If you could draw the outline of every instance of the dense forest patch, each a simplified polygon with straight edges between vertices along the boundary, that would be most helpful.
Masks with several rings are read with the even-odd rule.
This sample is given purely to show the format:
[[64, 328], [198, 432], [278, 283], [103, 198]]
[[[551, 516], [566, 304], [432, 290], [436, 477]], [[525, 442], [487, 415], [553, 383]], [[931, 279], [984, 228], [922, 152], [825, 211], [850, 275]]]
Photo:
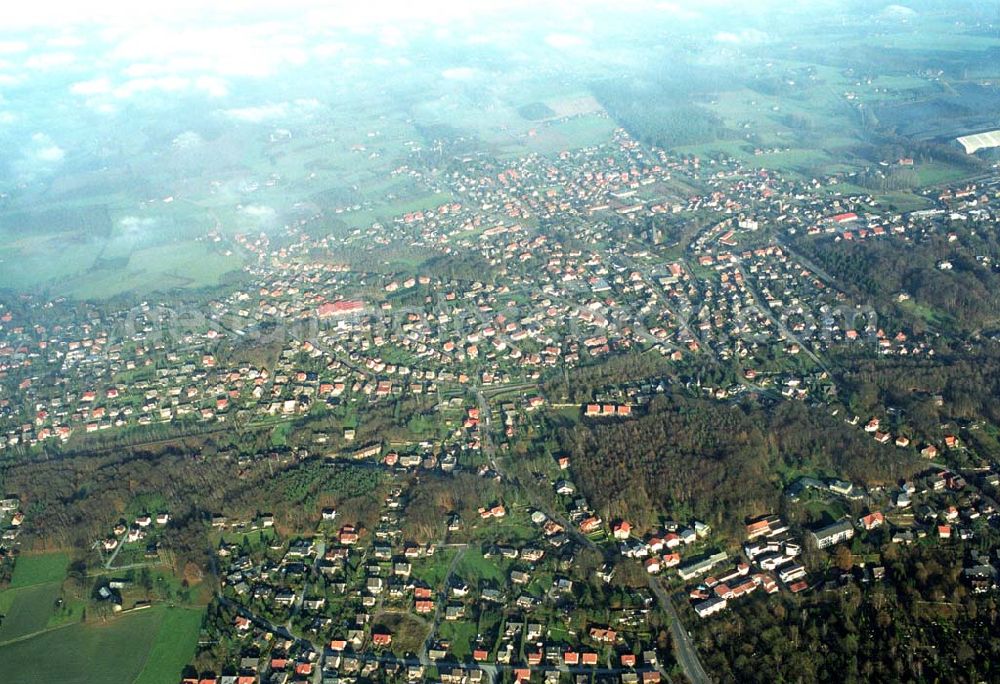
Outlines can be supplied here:
[[561, 446], [571, 457], [579, 485], [603, 515], [630, 519], [642, 527], [655, 524], [661, 516], [677, 518], [696, 516], [737, 535], [745, 517], [777, 509], [784, 482], [781, 473], [820, 472], [867, 483], [891, 482], [910, 473], [917, 466], [902, 454], [881, 449], [843, 421], [799, 403], [781, 403], [772, 408], [729, 404], [673, 396], [654, 399], [647, 415], [635, 420], [612, 424], [582, 425], [560, 431]]
[[642, 142], [667, 149], [679, 146], [712, 142], [726, 137], [726, 130], [721, 120], [713, 112], [692, 102], [690, 93], [685, 94], [663, 84], [640, 85], [616, 81], [597, 84], [592, 88], [594, 96], [616, 121], [632, 135]]

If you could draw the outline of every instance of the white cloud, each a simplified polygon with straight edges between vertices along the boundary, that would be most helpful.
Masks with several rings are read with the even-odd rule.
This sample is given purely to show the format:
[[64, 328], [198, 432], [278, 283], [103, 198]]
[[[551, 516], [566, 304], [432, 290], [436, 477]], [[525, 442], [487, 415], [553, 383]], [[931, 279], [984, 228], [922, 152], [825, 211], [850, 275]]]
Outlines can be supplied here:
[[327, 59], [335, 56], [343, 52], [347, 47], [345, 43], [325, 42], [314, 46], [312, 49], [312, 54], [319, 59]]
[[148, 89], [156, 89], [175, 92], [190, 88], [216, 98], [229, 95], [229, 85], [226, 79], [214, 74], [198, 74], [205, 69], [202, 60], [178, 59], [161, 64], [142, 62], [130, 64], [122, 70], [122, 74], [138, 83], [133, 89], [141, 89], [144, 83]]
[[389, 25], [382, 28], [379, 33], [379, 42], [383, 45], [389, 47], [400, 47], [405, 45], [407, 41], [403, 30], [396, 26]]
[[126, 216], [119, 220], [119, 224], [127, 233], [134, 233], [154, 227], [158, 223], [157, 219], [146, 217]]
[[76, 62], [76, 57], [73, 53], [65, 52], [51, 52], [32, 55], [26, 59], [24, 67], [35, 70], [46, 70], [68, 66]]
[[221, 111], [223, 115], [233, 120], [248, 123], [259, 123], [270, 122], [285, 119], [297, 115], [310, 114], [321, 106], [320, 101], [314, 98], [300, 98], [290, 102], [279, 102], [260, 105], [226, 109]]
[[51, 137], [43, 133], [35, 133], [31, 139], [31, 143], [27, 150], [26, 156], [37, 161], [49, 164], [61, 162], [65, 156], [65, 151], [53, 142]]
[[885, 7], [882, 12], [881, 15], [886, 18], [904, 19], [913, 17], [917, 14], [913, 9], [902, 5], [894, 4]]
[[0, 41], [0, 54], [10, 54], [26, 52], [29, 48], [28, 43], [21, 41]]
[[569, 49], [583, 46], [587, 44], [587, 40], [578, 35], [561, 33], [553, 33], [545, 36], [545, 42], [551, 47], [558, 49]]
[[441, 74], [444, 79], [451, 80], [469, 80], [475, 78], [478, 72], [474, 69], [470, 67], [454, 67], [442, 71]]
[[224, 79], [214, 76], [201, 76], [196, 79], [194, 84], [196, 89], [207, 94], [212, 97], [218, 98], [225, 97], [229, 92], [228, 84]]
[[191, 83], [190, 79], [179, 76], [165, 76], [157, 78], [138, 78], [129, 80], [114, 88], [112, 93], [116, 98], [125, 99], [132, 97], [133, 95], [157, 91], [169, 93], [177, 93], [188, 89]]
[[767, 34], [762, 31], [755, 29], [744, 29], [738, 33], [728, 32], [720, 32], [715, 34], [714, 39], [716, 42], [735, 45], [751, 45], [760, 44], [766, 42], [768, 38]]
[[308, 62], [309, 54], [303, 46], [303, 36], [291, 27], [269, 22], [254, 24], [178, 29], [162, 26], [135, 31], [118, 38], [111, 54], [111, 58], [132, 63], [126, 70], [127, 74], [136, 77], [164, 74], [196, 73], [225, 76], [267, 77], [288, 66], [300, 66]]
[[186, 131], [175, 137], [171, 143], [173, 148], [180, 150], [190, 149], [201, 146], [204, 142], [203, 138], [197, 133], [193, 131]]
[[62, 35], [51, 38], [46, 41], [46, 45], [50, 47], [66, 49], [69, 48], [76, 48], [84, 46], [86, 42], [83, 38], [73, 35]]
[[65, 152], [59, 147], [55, 145], [51, 145], [40, 149], [36, 152], [36, 156], [39, 160], [47, 162], [61, 162], [65, 156]]
[[249, 205], [240, 207], [239, 211], [247, 216], [264, 220], [272, 218], [276, 216], [276, 212], [273, 207], [262, 205]]
[[250, 123], [260, 123], [273, 120], [286, 118], [288, 115], [288, 103], [284, 102], [223, 110], [223, 114], [233, 120]]
[[684, 6], [677, 2], [666, 1], [657, 3], [654, 7], [660, 11], [672, 15], [678, 19], [691, 20], [701, 18], [701, 13]]
[[139, 62], [130, 64], [122, 69], [121, 74], [129, 78], [146, 78], [159, 76], [170, 72], [170, 66], [165, 64], [157, 64], [146, 62]]
[[90, 99], [85, 103], [88, 107], [97, 113], [104, 115], [111, 115], [117, 113], [118, 109], [115, 105], [109, 102], [95, 99]]
[[99, 77], [94, 79], [77, 82], [69, 86], [72, 94], [84, 96], [90, 96], [107, 94], [113, 91], [113, 86], [109, 78], [105, 77]]

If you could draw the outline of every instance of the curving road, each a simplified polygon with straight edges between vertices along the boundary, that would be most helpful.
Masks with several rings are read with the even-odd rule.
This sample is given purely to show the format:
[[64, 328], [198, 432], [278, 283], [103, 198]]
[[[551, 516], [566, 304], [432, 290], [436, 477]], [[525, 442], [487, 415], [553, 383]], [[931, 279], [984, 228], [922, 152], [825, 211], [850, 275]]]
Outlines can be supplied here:
[[658, 579], [650, 574], [648, 580], [650, 588], [669, 617], [671, 634], [675, 655], [687, 678], [694, 684], [711, 684], [712, 681], [702, 666], [696, 649], [690, 639], [667, 593]]
[[[712, 680], [702, 666], [696, 650], [687, 633], [668, 595], [656, 577], [649, 575], [648, 580], [651, 589], [669, 618], [673, 645], [676, 657], [686, 676], [694, 684], [711, 684]], [[484, 452], [494, 469], [507, 481], [507, 476], [499, 467], [495, 455], [495, 450], [490, 433], [490, 408], [488, 399], [478, 386], [472, 386], [472, 390], [476, 397], [480, 409], [483, 426], [481, 436]], [[596, 549], [596, 544], [558, 514], [550, 512], [531, 496], [530, 488], [525, 490], [534, 506], [542, 510], [551, 518], [564, 527], [567, 533], [583, 546]]]

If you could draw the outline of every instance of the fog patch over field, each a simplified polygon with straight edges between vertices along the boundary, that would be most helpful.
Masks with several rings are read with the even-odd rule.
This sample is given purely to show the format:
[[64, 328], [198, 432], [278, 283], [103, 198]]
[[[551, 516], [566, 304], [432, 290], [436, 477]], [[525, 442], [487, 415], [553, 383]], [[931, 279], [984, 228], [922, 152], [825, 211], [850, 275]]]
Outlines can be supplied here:
[[[872, 4], [863, 0], [813, 0], [799, 4], [768, 0], [627, 0], [616, 4], [587, 0], [485, 2], [376, 0], [359, 4], [290, 0], [278, 10], [263, 0], [218, 6], [188, 0], [145, 8], [119, 0], [99, 0], [80, 7], [42, 0], [6, 8], [0, 38], [0, 174], [0, 212], [23, 216], [58, 204], [59, 216], [74, 217], [100, 207], [123, 235], [143, 235], [143, 247], [182, 240], [215, 241], [249, 229], [280, 229], [295, 210], [320, 198], [322, 217], [309, 231], [364, 229], [441, 192], [438, 175], [458, 156], [481, 153], [506, 161], [532, 154], [554, 154], [608, 142], [616, 127], [675, 152], [711, 158], [723, 152], [757, 164], [756, 150], [780, 150], [788, 171], [811, 176], [845, 160], [859, 167], [872, 161], [856, 103], [872, 96], [868, 111], [896, 126], [898, 134], [953, 137], [982, 129], [983, 107], [957, 101], [971, 92], [969, 82], [996, 84], [986, 39], [971, 27], [995, 21], [995, 14], [969, 3], [963, 28], [939, 22], [940, 0]], [[60, 272], [46, 272], [47, 239], [6, 245], [5, 264], [30, 253], [37, 277], [22, 266], [18, 282], [61, 282], [93, 261], [91, 241], [65, 243]], [[950, 130], [940, 118], [954, 103], [969, 110], [960, 131]], [[864, 64], [874, 64], [871, 86], [847, 103], [845, 93], [858, 90]], [[122, 225], [126, 217], [145, 218], [153, 206], [164, 214], [153, 224]], [[931, 50], [919, 49], [924, 36], [951, 33]], [[0, 286], [14, 284], [8, 268]], [[935, 68], [946, 74], [932, 83]]]

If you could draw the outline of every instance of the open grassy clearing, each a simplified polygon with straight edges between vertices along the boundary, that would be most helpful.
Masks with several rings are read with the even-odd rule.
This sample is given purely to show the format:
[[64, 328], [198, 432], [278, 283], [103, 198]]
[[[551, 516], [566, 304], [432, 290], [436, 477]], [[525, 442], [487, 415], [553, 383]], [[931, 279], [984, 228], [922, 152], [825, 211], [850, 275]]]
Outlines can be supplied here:
[[876, 199], [880, 205], [892, 208], [894, 211], [903, 212], [908, 212], [928, 209], [934, 206], [932, 201], [925, 197], [909, 192], [899, 191], [880, 194], [875, 195]]
[[142, 293], [179, 287], [200, 287], [218, 284], [221, 275], [243, 267], [243, 258], [237, 254], [226, 256], [214, 245], [193, 239], [205, 232], [201, 228], [193, 232], [176, 229], [175, 222], [149, 219], [154, 222], [140, 229], [115, 228], [109, 235], [89, 236], [73, 231], [36, 233], [29, 235], [0, 231], [0, 286], [27, 290], [49, 288], [55, 293], [80, 298], [105, 298], [133, 290]]
[[456, 621], [444, 621], [440, 623], [436, 635], [440, 639], [449, 640], [451, 645], [449, 650], [450, 654], [460, 661], [468, 659], [471, 655], [478, 629], [478, 625], [474, 622], [463, 620]]
[[601, 114], [584, 114], [565, 120], [546, 123], [531, 128], [501, 145], [499, 157], [506, 159], [516, 158], [527, 152], [532, 152], [549, 155], [593, 145], [608, 139], [617, 127], [613, 119]]
[[40, 631], [46, 627], [53, 612], [60, 593], [60, 585], [56, 583], [46, 583], [4, 592], [5, 596], [0, 597], [0, 609], [3, 613], [3, 618], [0, 624], [0, 643]]
[[456, 567], [456, 574], [464, 579], [474, 586], [480, 586], [483, 582], [501, 586], [506, 583], [509, 563], [500, 558], [486, 558], [477, 550], [469, 549]]
[[78, 242], [67, 249], [67, 241], [58, 236], [40, 235], [12, 243], [5, 242], [0, 234], [0, 286], [17, 290], [32, 290], [40, 287], [59, 274], [68, 275], [82, 274], [93, 265], [100, 252], [100, 244], [90, 241]]
[[393, 635], [392, 651], [399, 656], [413, 655], [419, 652], [430, 630], [430, 622], [402, 612], [385, 612], [376, 616], [373, 621], [374, 625], [387, 630]]
[[74, 624], [0, 647], [0, 660], [4, 665], [3, 681], [7, 684], [39, 684], [45, 682], [60, 682], [64, 684], [120, 684], [134, 682], [142, 684], [170, 684], [179, 680], [180, 671], [193, 654], [201, 619], [201, 610], [155, 607], [111, 618], [106, 622], [91, 622]]
[[60, 552], [52, 553], [24, 555], [18, 557], [9, 589], [17, 589], [34, 585], [61, 581], [65, 578], [69, 560], [68, 555]]
[[117, 263], [107, 268], [98, 268], [52, 284], [53, 289], [79, 299], [102, 299], [127, 292], [144, 293], [179, 288], [194, 288], [217, 285], [224, 274], [237, 270], [244, 264], [242, 258], [235, 254], [226, 256], [202, 242], [187, 241], [179, 243], [162, 245], [138, 251], [127, 258], [127, 264], [123, 265]]
[[134, 680], [134, 684], [173, 684], [181, 671], [194, 655], [203, 614], [203, 610], [177, 607], [166, 608], [157, 638], [148, 654], [145, 664], [139, 676]]
[[440, 587], [446, 578], [452, 560], [458, 551], [452, 548], [437, 550], [435, 556], [413, 563], [412, 574], [413, 578], [427, 586], [434, 587]]
[[337, 215], [337, 218], [351, 228], [368, 228], [373, 222], [380, 221], [388, 222], [404, 214], [419, 211], [437, 210], [441, 205], [451, 202], [455, 199], [451, 194], [442, 192], [432, 193], [427, 192], [414, 196], [401, 197], [376, 203], [372, 208]]

